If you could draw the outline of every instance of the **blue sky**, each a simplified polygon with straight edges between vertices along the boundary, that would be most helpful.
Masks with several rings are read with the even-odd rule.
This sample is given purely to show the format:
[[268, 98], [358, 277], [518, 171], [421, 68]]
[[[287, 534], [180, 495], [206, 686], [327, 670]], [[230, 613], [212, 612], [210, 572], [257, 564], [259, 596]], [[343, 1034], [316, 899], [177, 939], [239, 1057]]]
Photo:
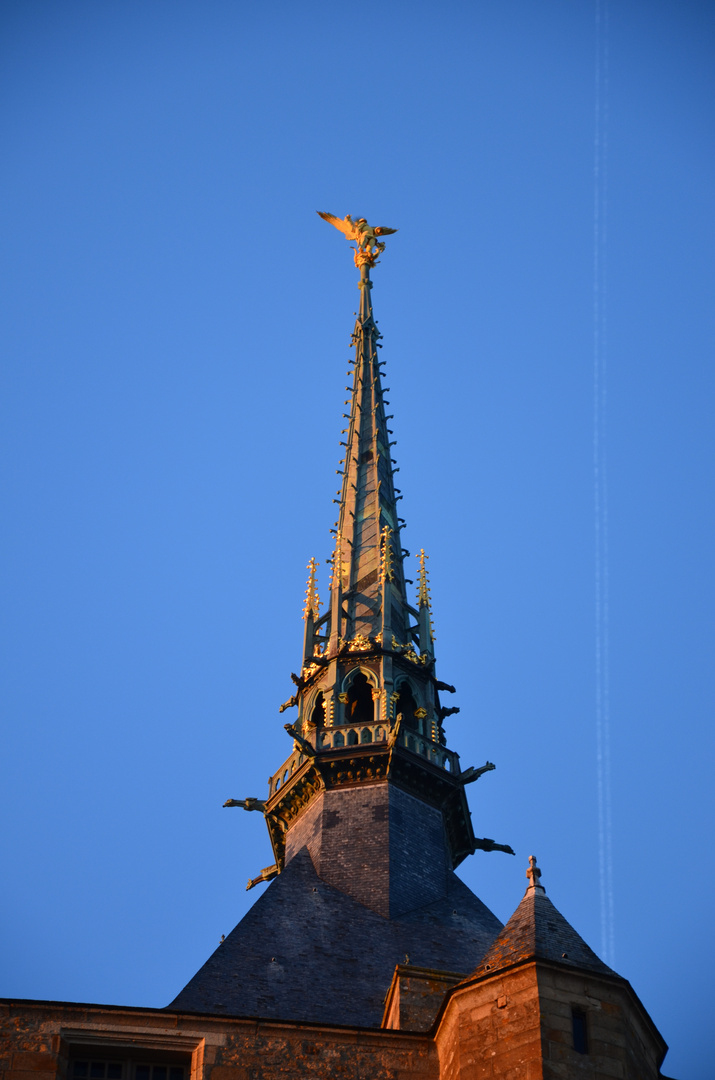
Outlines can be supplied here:
[[[273, 860], [261, 818], [220, 808], [226, 796], [259, 795], [290, 748], [278, 710], [300, 657], [305, 562], [328, 555], [356, 278], [346, 243], [314, 215], [318, 208], [400, 228], [376, 272], [373, 298], [383, 338], [409, 549], [429, 552], [440, 677], [458, 686], [448, 739], [465, 764], [497, 763], [469, 792], [475, 832], [513, 845], [518, 856], [476, 854], [459, 873], [504, 921], [521, 899], [528, 854], [536, 853], [550, 898], [594, 948], [600, 950], [595, 685], [593, 375], [595, 2], [383, 3], [20, 2], [2, 5], [3, 416], [3, 729], [3, 995], [162, 1006], [173, 997], [255, 899], [244, 882]], [[610, 688], [615, 968], [630, 980], [671, 1047], [664, 1070], [674, 1076], [707, 1077], [712, 928], [709, 871], [713, 743], [713, 130], [715, 10], [705, 3], [625, 0], [609, 4], [606, 210]]]

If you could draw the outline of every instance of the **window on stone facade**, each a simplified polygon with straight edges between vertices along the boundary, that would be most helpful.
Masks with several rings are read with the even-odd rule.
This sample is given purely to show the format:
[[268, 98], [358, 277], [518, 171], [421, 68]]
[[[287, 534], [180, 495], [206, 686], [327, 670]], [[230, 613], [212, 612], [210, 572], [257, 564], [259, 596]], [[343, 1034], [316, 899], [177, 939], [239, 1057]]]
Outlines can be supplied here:
[[584, 1011], [580, 1009], [572, 1009], [572, 1016], [573, 1047], [576, 1052], [583, 1054], [588, 1053], [587, 1040], [586, 1016]]
[[147, 1063], [131, 1060], [102, 1060], [94, 1058], [72, 1060], [69, 1071], [70, 1080], [185, 1080], [187, 1071], [183, 1066], [164, 1063]]

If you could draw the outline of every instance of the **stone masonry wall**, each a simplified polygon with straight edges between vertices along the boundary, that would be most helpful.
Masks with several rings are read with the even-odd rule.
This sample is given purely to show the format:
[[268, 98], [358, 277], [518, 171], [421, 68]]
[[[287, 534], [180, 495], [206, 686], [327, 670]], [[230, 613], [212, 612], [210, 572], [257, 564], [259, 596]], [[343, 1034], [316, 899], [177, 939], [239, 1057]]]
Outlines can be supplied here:
[[[442, 1017], [436, 1037], [440, 1061], [440, 1080], [615, 1080], [660, 1080], [659, 1066], [665, 1047], [627, 983], [621, 980], [557, 968], [537, 961], [520, 965], [465, 986], [455, 988]], [[573, 1044], [572, 1009], [586, 1013], [587, 1053], [578, 1053]]]
[[121, 1044], [184, 1052], [191, 1063], [191, 1080], [324, 1080], [370, 1078], [374, 1080], [438, 1080], [438, 1058], [428, 1037], [395, 1032], [185, 1015], [154, 1010], [126, 1009], [56, 1003], [0, 1001], [0, 1080], [66, 1080], [68, 1063], [74, 1044], [80, 1040], [82, 1057], [95, 1052], [121, 1060]]
[[[656, 1080], [660, 1075], [658, 1064], [664, 1047], [643, 1017], [626, 985], [593, 978], [573, 972], [540, 967], [538, 973], [545, 1080], [569, 1080], [573, 1077], [618, 1078], [625, 1080]], [[573, 1048], [572, 1011], [576, 1007], [586, 1015], [588, 1054], [576, 1053]]]
[[436, 1038], [440, 1061], [440, 1080], [543, 1080], [538, 987], [534, 965], [526, 965], [507, 973], [454, 991], [443, 1016]]

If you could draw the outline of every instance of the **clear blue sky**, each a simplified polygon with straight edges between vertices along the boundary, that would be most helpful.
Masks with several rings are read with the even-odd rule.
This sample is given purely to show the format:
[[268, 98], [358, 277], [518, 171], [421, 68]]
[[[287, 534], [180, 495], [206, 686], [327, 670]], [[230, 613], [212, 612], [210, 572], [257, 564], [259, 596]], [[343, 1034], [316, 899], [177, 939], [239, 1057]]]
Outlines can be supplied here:
[[[226, 796], [259, 795], [290, 748], [278, 710], [300, 657], [305, 562], [328, 554], [356, 277], [345, 241], [315, 216], [316, 208], [400, 227], [376, 273], [373, 297], [384, 341], [409, 549], [430, 553], [439, 675], [459, 688], [448, 738], [467, 766], [493, 760], [498, 768], [469, 790], [476, 832], [513, 845], [518, 856], [476, 854], [459, 872], [502, 920], [518, 905], [529, 853], [537, 854], [551, 899], [589, 943], [600, 950], [594, 663], [593, 280], [595, 2], [431, 2], [18, 2], [1, 7], [3, 286], [3, 856], [3, 995], [164, 1006], [256, 899], [244, 882], [273, 860], [261, 817], [220, 808]], [[615, 968], [631, 981], [671, 1047], [665, 1072], [698, 1080], [711, 1076], [713, 669], [713, 249], [714, 6], [686, 0], [610, 2], [608, 114], [608, 431]]]

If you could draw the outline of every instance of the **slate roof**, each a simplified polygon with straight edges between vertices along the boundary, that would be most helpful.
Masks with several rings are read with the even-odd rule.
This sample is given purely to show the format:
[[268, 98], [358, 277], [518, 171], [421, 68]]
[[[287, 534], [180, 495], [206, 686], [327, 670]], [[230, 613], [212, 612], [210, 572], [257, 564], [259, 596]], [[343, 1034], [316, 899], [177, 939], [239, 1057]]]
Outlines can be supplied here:
[[454, 971], [469, 971], [478, 963], [503, 925], [451, 870], [445, 898], [392, 919], [384, 918], [318, 878], [306, 847], [296, 855], [168, 1008], [180, 1011], [380, 1027], [386, 995], [397, 963], [405, 963], [405, 954], [415, 966]]
[[531, 959], [543, 959], [581, 970], [613, 975], [615, 974], [592, 950], [551, 902], [542, 888], [529, 887], [517, 909], [491, 945], [470, 978], [493, 974], [498, 971]]

